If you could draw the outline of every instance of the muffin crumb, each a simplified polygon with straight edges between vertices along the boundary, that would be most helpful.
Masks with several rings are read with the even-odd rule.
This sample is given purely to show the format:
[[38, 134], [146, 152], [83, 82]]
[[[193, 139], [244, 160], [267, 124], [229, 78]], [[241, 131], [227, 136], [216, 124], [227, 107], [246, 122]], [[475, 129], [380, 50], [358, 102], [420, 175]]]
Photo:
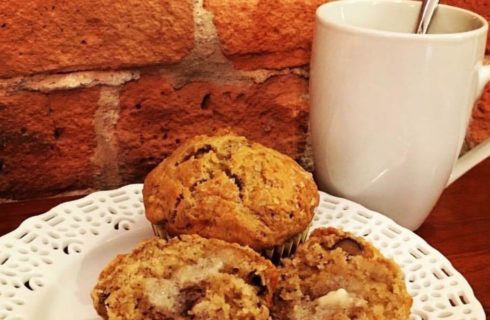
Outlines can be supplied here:
[[394, 319], [401, 320], [409, 318], [412, 300], [406, 289], [401, 270], [392, 260], [386, 258], [366, 240], [343, 231], [332, 228], [320, 228], [313, 231], [309, 239], [300, 246], [293, 257], [283, 260], [284, 265], [280, 270], [280, 281], [274, 296], [273, 319], [292, 320], [309, 319], [313, 320], [332, 319], [356, 319], [360, 320], [383, 319]]
[[167, 242], [163, 239], [155, 238], [142, 242], [130, 253], [118, 256], [104, 268], [91, 295], [95, 308], [100, 316], [109, 320], [180, 319], [203, 319], [269, 319], [272, 297], [277, 281], [278, 274], [273, 264], [249, 248], [215, 239], [206, 239], [196, 235], [184, 235]]

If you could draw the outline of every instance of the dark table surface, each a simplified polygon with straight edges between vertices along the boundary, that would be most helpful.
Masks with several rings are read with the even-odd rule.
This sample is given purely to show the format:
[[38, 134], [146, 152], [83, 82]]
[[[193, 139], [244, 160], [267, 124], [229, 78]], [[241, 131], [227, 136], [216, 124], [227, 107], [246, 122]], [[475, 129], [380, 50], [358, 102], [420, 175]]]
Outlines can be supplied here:
[[[487, 320], [490, 320], [490, 159], [487, 159], [469, 172], [445, 190], [442, 196], [428, 218], [416, 233], [422, 237], [432, 246], [438, 250], [448, 258], [457, 270], [461, 272], [471, 285], [477, 298], [482, 304], [486, 313]], [[0, 236], [13, 230], [26, 218], [45, 212], [60, 203], [79, 198], [79, 196], [70, 196], [0, 204]]]

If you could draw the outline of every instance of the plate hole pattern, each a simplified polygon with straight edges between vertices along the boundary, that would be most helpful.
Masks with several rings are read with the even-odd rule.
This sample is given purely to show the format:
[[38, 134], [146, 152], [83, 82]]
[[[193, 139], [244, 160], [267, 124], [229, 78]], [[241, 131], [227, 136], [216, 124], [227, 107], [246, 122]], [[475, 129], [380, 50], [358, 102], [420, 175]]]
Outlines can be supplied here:
[[[81, 199], [63, 204], [42, 215], [26, 220], [16, 231], [0, 238], [0, 320], [28, 320], [25, 315], [29, 305], [29, 299], [34, 294], [41, 294], [49, 285], [49, 281], [44, 275], [52, 268], [84, 253], [91, 247], [96, 246], [102, 237], [115, 233], [131, 232], [135, 227], [149, 226], [145, 220], [141, 189], [143, 185], [131, 185], [115, 190], [98, 192]], [[311, 229], [322, 226], [331, 226], [341, 228], [363, 237], [374, 243], [384, 254], [396, 260], [404, 271], [407, 287], [414, 300], [410, 320], [447, 319], [479, 319], [484, 318], [483, 310], [465, 280], [443, 256], [411, 232], [397, 225], [389, 219], [381, 215], [370, 211], [352, 202], [331, 196], [321, 192], [319, 206], [316, 210]]]
[[340, 227], [357, 235], [362, 236], [369, 240], [387, 256], [393, 258], [401, 267], [404, 273], [407, 287], [414, 300], [410, 320], [445, 319], [477, 319], [485, 317], [481, 306], [474, 296], [465, 279], [455, 270], [447, 259], [421, 239], [408, 230], [401, 227], [388, 218], [370, 211], [357, 204], [325, 194], [321, 192], [320, 203], [313, 222], [313, 227], [326, 226]]
[[23, 314], [22, 310], [27, 310], [29, 305], [29, 298], [32, 294], [41, 293], [48, 283], [43, 275], [61, 261], [83, 253], [88, 245], [96, 245], [98, 236], [112, 232], [127, 232], [133, 229], [135, 223], [147, 224], [144, 220], [144, 209], [141, 197], [141, 185], [132, 185], [113, 191], [98, 192], [81, 199], [63, 204], [41, 215], [27, 220], [15, 231], [5, 236], [0, 238], [0, 320], [28, 320]]

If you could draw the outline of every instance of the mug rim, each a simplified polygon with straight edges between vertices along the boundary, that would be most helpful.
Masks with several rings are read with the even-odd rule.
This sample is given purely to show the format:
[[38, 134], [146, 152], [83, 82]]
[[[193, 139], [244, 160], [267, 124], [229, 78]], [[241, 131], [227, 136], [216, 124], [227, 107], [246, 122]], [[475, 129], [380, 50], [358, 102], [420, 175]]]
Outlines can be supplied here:
[[378, 4], [383, 3], [414, 4], [421, 4], [421, 1], [409, 0], [352, 0], [338, 0], [325, 3], [318, 7], [315, 14], [317, 23], [319, 23], [324, 26], [347, 32], [375, 36], [382, 37], [417, 40], [434, 40], [438, 39], [443, 40], [460, 40], [464, 38], [470, 38], [478, 36], [488, 30], [488, 21], [480, 15], [469, 10], [444, 4], [439, 4], [438, 6], [450, 10], [457, 11], [467, 16], [475, 18], [480, 21], [482, 25], [478, 28], [466, 31], [449, 33], [425, 34], [407, 33], [374, 29], [330, 21], [319, 13], [326, 8], [325, 7], [348, 5], [354, 3], [365, 3]]

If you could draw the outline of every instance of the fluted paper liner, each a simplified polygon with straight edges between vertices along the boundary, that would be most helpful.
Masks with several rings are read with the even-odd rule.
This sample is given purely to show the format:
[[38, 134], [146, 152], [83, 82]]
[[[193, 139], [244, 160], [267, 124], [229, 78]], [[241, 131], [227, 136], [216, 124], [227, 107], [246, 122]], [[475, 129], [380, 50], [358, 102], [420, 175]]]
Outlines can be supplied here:
[[[309, 232], [310, 226], [308, 226], [305, 230], [298, 234], [290, 238], [284, 243], [280, 245], [267, 249], [260, 250], [256, 250], [261, 254], [269, 259], [275, 263], [279, 263], [282, 258], [288, 257], [294, 253], [299, 245], [305, 241]], [[171, 237], [163, 226], [159, 225], [152, 224], [152, 228], [155, 235], [163, 239], [169, 240]]]

